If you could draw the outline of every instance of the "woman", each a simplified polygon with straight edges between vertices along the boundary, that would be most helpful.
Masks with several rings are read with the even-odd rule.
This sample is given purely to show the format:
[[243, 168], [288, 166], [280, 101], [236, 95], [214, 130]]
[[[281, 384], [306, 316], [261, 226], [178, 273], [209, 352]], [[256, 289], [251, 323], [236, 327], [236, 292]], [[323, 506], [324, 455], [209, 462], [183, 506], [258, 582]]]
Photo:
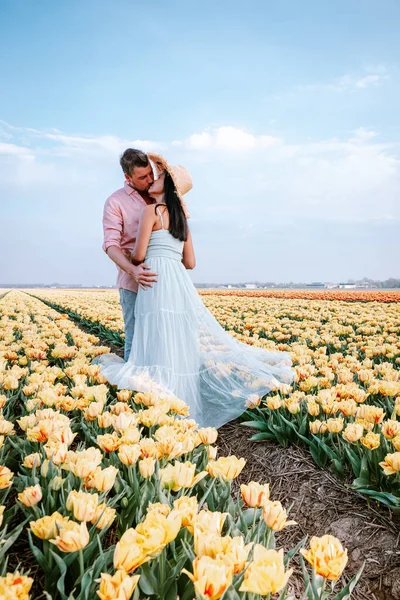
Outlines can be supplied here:
[[294, 380], [289, 353], [267, 351], [241, 343], [225, 331], [204, 305], [186, 270], [195, 268], [195, 256], [182, 194], [187, 190], [188, 174], [181, 166], [178, 172], [160, 156], [149, 154], [149, 158], [155, 163], [160, 176], [154, 187], [161, 195], [160, 201], [143, 209], [135, 248], [131, 259], [136, 265], [145, 261], [158, 276], [158, 282], [151, 288], [139, 289], [135, 310], [135, 330], [130, 357], [126, 363], [114, 355], [101, 356], [102, 372], [109, 382], [123, 389], [132, 389], [136, 391], [153, 391], [160, 395], [174, 395], [189, 404], [190, 416], [202, 427], [212, 426], [217, 428], [241, 415], [256, 398], [263, 396], [282, 383], [290, 383]]

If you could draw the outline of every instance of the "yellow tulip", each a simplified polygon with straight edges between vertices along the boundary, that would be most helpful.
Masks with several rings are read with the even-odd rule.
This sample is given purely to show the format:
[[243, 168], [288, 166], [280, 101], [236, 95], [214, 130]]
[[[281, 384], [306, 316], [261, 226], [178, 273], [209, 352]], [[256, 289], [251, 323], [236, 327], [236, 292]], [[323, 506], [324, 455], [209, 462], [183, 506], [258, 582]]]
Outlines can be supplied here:
[[91, 521], [92, 524], [96, 526], [97, 529], [103, 529], [110, 526], [114, 521], [116, 517], [116, 509], [107, 506], [106, 504], [102, 503], [97, 506], [95, 514]]
[[346, 426], [346, 427], [342, 435], [345, 440], [351, 443], [355, 443], [360, 440], [363, 435], [363, 426], [360, 424], [355, 423], [351, 423]]
[[380, 435], [372, 432], [373, 431], [369, 431], [365, 436], [361, 438], [361, 444], [365, 447], [371, 450], [373, 450], [379, 447], [380, 445]]
[[343, 430], [343, 426], [344, 422], [342, 417], [338, 417], [340, 418], [331, 418], [327, 419], [326, 423], [328, 431], [331, 433], [338, 433]]
[[248, 484], [241, 484], [240, 489], [242, 498], [246, 505], [250, 507], [258, 507], [263, 506], [266, 500], [269, 500], [270, 491], [269, 490], [269, 484], [261, 484], [253, 481]]
[[396, 414], [396, 416], [400, 416], [400, 395], [395, 399], [395, 403], [394, 410]]
[[12, 484], [12, 479], [14, 475], [14, 473], [8, 468], [4, 466], [0, 466], [0, 489], [4, 489], [9, 488]]
[[294, 521], [287, 521], [287, 513], [285, 509], [283, 509], [282, 504], [278, 501], [273, 501], [267, 500], [263, 507], [263, 517], [264, 521], [268, 527], [274, 531], [279, 531], [283, 530], [286, 526], [298, 524]]
[[4, 511], [6, 507], [4, 505], [0, 505], [0, 528], [3, 522], [3, 519]]
[[128, 413], [129, 412], [123, 412], [115, 417], [113, 425], [115, 431], [120, 434], [124, 433], [130, 428], [136, 430], [136, 434], [134, 439], [134, 443], [135, 442], [139, 441], [140, 437], [140, 432], [135, 426], [137, 419], [136, 415], [132, 412]]
[[196, 596], [202, 600], [218, 600], [226, 591], [231, 585], [233, 578], [233, 570], [231, 566], [227, 564], [221, 559], [214, 559], [207, 556], [197, 557], [193, 562], [193, 574], [184, 569], [182, 571], [190, 578], [194, 585]]
[[172, 397], [165, 400], [166, 407], [167, 406], [168, 407], [170, 411], [181, 416], [188, 416], [189, 414], [189, 406], [183, 401], [178, 398], [174, 397]]
[[129, 445], [125, 444], [121, 444], [119, 448], [118, 455], [119, 460], [125, 465], [130, 466], [135, 464], [139, 459], [141, 455], [141, 450], [138, 444]]
[[207, 475], [207, 471], [203, 471], [195, 475], [196, 465], [189, 462], [182, 463], [177, 461], [175, 461], [174, 465], [169, 464], [166, 468], [160, 469], [159, 474], [161, 484], [165, 487], [173, 491], [177, 491], [183, 488], [191, 488]]
[[177, 537], [182, 524], [182, 516], [178, 510], [173, 510], [166, 516], [156, 511], [150, 511], [143, 522], [139, 524], [136, 528], [137, 533], [143, 536], [143, 547], [148, 554], [153, 556], [157, 554], [169, 543]]
[[391, 442], [393, 445], [396, 451], [400, 451], [400, 435], [395, 436], [397, 437], [392, 438]]
[[369, 405], [363, 405], [358, 408], [356, 414], [357, 418], [366, 420], [371, 423], [382, 423], [385, 415], [385, 411], [380, 407]]
[[352, 416], [354, 417], [357, 411], [357, 403], [352, 399], [348, 399], [337, 403], [337, 406], [339, 410], [343, 415], [348, 417]]
[[164, 406], [159, 404], [148, 409], [144, 410], [139, 413], [139, 422], [146, 427], [150, 428], [157, 425], [161, 426], [165, 424], [171, 420], [167, 416], [168, 407]]
[[103, 411], [105, 405], [101, 402], [91, 402], [89, 405], [83, 412], [85, 420], [89, 422], [94, 421], [99, 417]]
[[149, 560], [147, 553], [143, 547], [144, 538], [131, 528], [125, 531], [120, 540], [117, 544], [114, 553], [114, 567], [118, 570], [123, 570], [127, 573], [131, 573], [133, 571], [139, 566]]
[[212, 558], [215, 558], [222, 554], [224, 554], [227, 546], [228, 539], [216, 533], [206, 532], [202, 531], [201, 528], [195, 525], [194, 528], [194, 551], [197, 556], [208, 556]]
[[44, 449], [48, 459], [52, 458], [53, 464], [58, 465], [64, 463], [66, 459], [68, 451], [68, 447], [67, 444], [61, 443], [56, 443], [54, 444], [49, 442], [44, 445]]
[[208, 446], [207, 445], [206, 451], [207, 449], [207, 457], [209, 461], [214, 460], [216, 460], [218, 450], [217, 447], [211, 446], [212, 445]]
[[220, 477], [227, 480], [232, 480], [236, 478], [241, 473], [247, 461], [243, 458], [238, 459], [235, 455], [225, 457], [220, 457], [217, 461], [210, 460], [206, 468], [211, 477]]
[[180, 456], [185, 453], [182, 442], [178, 441], [175, 437], [171, 436], [164, 436], [161, 440], [157, 442], [157, 447], [159, 456], [165, 456], [169, 460]]
[[196, 497], [181, 496], [181, 497], [174, 501], [174, 508], [179, 511], [182, 517], [182, 526], [187, 528], [192, 535], [194, 532], [193, 523], [198, 510], [198, 502]]
[[86, 484], [88, 488], [94, 488], [101, 492], [109, 491], [113, 488], [117, 474], [118, 474], [118, 469], [112, 466], [110, 466], [104, 469], [99, 468], [88, 481]]
[[113, 415], [118, 415], [126, 412], [131, 414], [132, 410], [126, 403], [122, 402], [117, 402], [117, 403], [110, 406], [110, 410]]
[[122, 389], [124, 390], [121, 390], [116, 393], [117, 399], [121, 402], [129, 402], [129, 401], [131, 398], [133, 393], [132, 390]]
[[109, 412], [105, 411], [97, 416], [97, 422], [99, 427], [103, 429], [105, 429], [112, 426], [114, 422], [115, 416]]
[[315, 435], [325, 433], [328, 429], [328, 427], [326, 421], [321, 421], [317, 419], [309, 422], [309, 428], [311, 433]]
[[200, 510], [197, 514], [194, 519], [194, 525], [199, 528], [204, 532], [216, 533], [221, 534], [224, 522], [228, 514], [214, 511], [204, 510]]
[[253, 558], [245, 572], [244, 579], [239, 591], [265, 595], [281, 591], [286, 585], [292, 573], [292, 569], [285, 572], [283, 548], [278, 551], [272, 549], [268, 549], [258, 544], [255, 546]]
[[35, 486], [31, 486], [26, 488], [22, 492], [18, 494], [18, 499], [23, 505], [27, 507], [31, 507], [35, 505], [41, 501], [42, 497], [42, 491], [40, 485], [36, 484]]
[[314, 401], [309, 401], [307, 404], [307, 410], [309, 415], [314, 417], [319, 415], [320, 411], [320, 406]]
[[122, 434], [120, 440], [121, 441], [121, 445], [125, 444], [126, 445], [133, 445], [138, 443], [141, 437], [141, 432], [138, 428], [134, 426], [131, 426], [126, 429], [122, 431]]
[[28, 441], [33, 442], [46, 442], [52, 433], [56, 425], [55, 421], [48, 419], [44, 419], [32, 428], [28, 428], [26, 434]]
[[17, 377], [10, 375], [4, 378], [3, 384], [3, 388], [6, 390], [14, 390], [18, 389], [19, 385], [19, 381]]
[[357, 424], [361, 425], [365, 431], [373, 431], [374, 427], [374, 423], [367, 420], [366, 419], [356, 418], [354, 423]]
[[292, 414], [298, 414], [301, 410], [301, 406], [299, 401], [295, 399], [291, 398], [289, 398], [285, 401], [285, 405], [288, 411]]
[[84, 521], [91, 521], [95, 517], [98, 506], [98, 494], [92, 494], [81, 491], [72, 490], [69, 494], [66, 501], [66, 509], [73, 512], [75, 520]]
[[97, 443], [100, 448], [105, 452], [112, 452], [118, 449], [121, 442], [117, 432], [113, 432], [112, 434], [97, 435]]
[[89, 543], [89, 531], [88, 533], [86, 522], [78, 523], [69, 521], [67, 522], [64, 521], [61, 526], [59, 533], [54, 540], [52, 538], [50, 542], [57, 546], [60, 551], [65, 552], [74, 552], [83, 548]]
[[254, 393], [249, 395], [246, 400], [246, 407], [250, 409], [253, 409], [259, 406], [261, 402], [261, 397], [257, 394]]
[[[75, 463], [70, 464], [71, 468], [70, 469], [76, 476], [82, 479], [88, 479], [92, 477], [98, 469], [98, 465], [97, 462], [89, 459], [84, 459], [79, 458]], [[66, 464], [69, 464], [67, 458]], [[65, 463], [62, 467], [65, 468]]]
[[381, 426], [382, 432], [385, 438], [387, 439], [391, 439], [395, 437], [400, 434], [400, 422], [393, 420], [389, 419], [385, 421], [384, 421]]
[[386, 475], [392, 475], [400, 472], [400, 452], [393, 453], [385, 455], [385, 460], [379, 463], [383, 470]]
[[139, 443], [141, 450], [142, 456], [143, 458], [152, 457], [154, 458], [158, 456], [158, 449], [155, 440], [151, 438], [142, 438]]
[[203, 444], [214, 444], [217, 439], [218, 435], [218, 430], [212, 427], [207, 427], [209, 428], [201, 428], [198, 430], [198, 434], [200, 439]]
[[33, 469], [34, 466], [39, 467], [41, 463], [41, 455], [38, 453], [33, 453], [31, 454], [26, 456], [23, 462], [24, 467], [29, 469]]
[[162, 502], [159, 502], [155, 503], [149, 503], [147, 510], [147, 513], [152, 513], [153, 515], [158, 514], [165, 516], [168, 516], [171, 512], [171, 508], [168, 504], [160, 503]]
[[362, 383], [369, 383], [373, 380], [374, 376], [374, 374], [372, 370], [364, 369], [360, 369], [357, 374], [359, 379]]
[[278, 395], [274, 395], [276, 396], [267, 397], [267, 407], [271, 410], [277, 410], [282, 407], [283, 403], [281, 397]]
[[5, 420], [0, 414], [0, 435], [13, 435], [15, 432], [14, 428], [14, 424], [10, 421]]
[[154, 474], [155, 470], [155, 459], [151, 457], [147, 457], [139, 461], [138, 466], [139, 464], [139, 471], [143, 478], [148, 478], [152, 476]]
[[301, 552], [305, 558], [312, 566], [316, 574], [335, 582], [341, 575], [348, 561], [347, 550], [343, 549], [342, 545], [338, 539], [331, 535], [325, 535], [321, 537], [312, 537], [310, 541], [310, 546], [309, 550], [301, 549]]
[[0, 598], [12, 600], [29, 600], [29, 593], [34, 581], [33, 578], [23, 575], [17, 571], [14, 573], [8, 573], [4, 576], [0, 577]]
[[253, 544], [251, 543], [245, 545], [243, 537], [239, 536], [233, 537], [226, 536], [226, 542], [223, 556], [220, 557], [226, 562], [232, 565], [234, 574], [238, 574], [245, 568], [247, 559]]
[[156, 405], [159, 400], [156, 394], [152, 393], [137, 393], [134, 398], [134, 402], [137, 404], [142, 404], [145, 406], [152, 406]]
[[31, 521], [29, 524], [32, 531], [38, 538], [48, 540], [56, 537], [58, 533], [60, 527], [68, 521], [68, 517], [63, 517], [59, 512], [55, 512], [49, 516], [45, 516], [35, 521]]
[[100, 599], [101, 600], [129, 600], [131, 597], [135, 589], [140, 578], [140, 575], [130, 576], [123, 570], [119, 570], [112, 576], [106, 573], [100, 573], [100, 579], [95, 581], [101, 583], [98, 591], [96, 592]]

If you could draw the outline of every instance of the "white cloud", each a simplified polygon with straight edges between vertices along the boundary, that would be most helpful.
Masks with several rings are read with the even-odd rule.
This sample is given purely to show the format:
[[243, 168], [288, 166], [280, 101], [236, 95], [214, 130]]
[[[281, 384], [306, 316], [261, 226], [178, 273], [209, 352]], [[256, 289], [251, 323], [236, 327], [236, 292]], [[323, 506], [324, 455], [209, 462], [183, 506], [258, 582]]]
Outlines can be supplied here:
[[99, 178], [99, 169], [112, 169], [114, 165], [118, 163], [118, 157], [127, 147], [136, 147], [145, 151], [156, 150], [163, 150], [166, 146], [159, 141], [139, 140], [131, 140], [108, 135], [95, 136], [85, 135], [69, 135], [56, 129], [40, 130], [33, 128], [15, 126], [0, 120], [0, 138], [8, 141], [0, 141], [0, 155], [4, 156], [0, 169], [0, 182], [19, 187], [38, 185], [54, 184], [63, 181], [63, 185], [68, 187], [79, 182], [92, 182]]
[[332, 91], [338, 93], [353, 92], [360, 90], [381, 86], [390, 79], [390, 71], [384, 65], [378, 65], [374, 66], [367, 66], [360, 72], [347, 73], [337, 77], [331, 81], [319, 82], [299, 86], [288, 94], [282, 94], [275, 98], [278, 99], [287, 95], [293, 96], [296, 92]]
[[110, 157], [114, 157], [128, 147], [134, 147], [142, 149], [145, 151], [156, 150], [161, 150], [165, 147], [161, 142], [137, 139], [133, 140], [125, 139], [110, 135], [95, 136], [83, 135], [68, 135], [56, 129], [42, 130], [31, 128], [17, 127], [0, 120], [0, 125], [3, 129], [0, 131], [0, 135], [6, 135], [8, 139], [29, 139], [36, 155], [43, 154], [53, 154], [63, 156], [74, 156], [78, 155], [89, 158], [98, 158], [99, 156]]
[[[378, 133], [360, 127], [341, 139], [337, 137], [294, 144], [289, 141], [262, 133], [255, 133], [230, 125], [207, 129], [192, 134], [185, 139], [168, 142], [150, 141], [131, 141], [111, 136], [70, 135], [56, 130], [45, 131], [29, 128], [20, 128], [3, 124], [4, 130], [13, 136], [10, 141], [0, 142], [0, 153], [4, 156], [0, 170], [0, 184], [33, 190], [37, 188], [48, 189], [49, 199], [53, 194], [54, 186], [60, 183], [73, 194], [80, 195], [82, 188], [108, 191], [109, 181], [118, 176], [118, 154], [129, 145], [167, 150], [171, 161], [186, 165], [195, 172], [193, 216], [219, 217], [229, 205], [229, 218], [240, 223], [247, 219], [248, 203], [257, 211], [261, 219], [303, 217], [356, 221], [361, 217], [367, 220], [384, 219], [400, 219], [398, 200], [400, 196], [400, 158], [396, 146], [380, 143]], [[197, 190], [205, 195], [204, 200], [196, 201]]]
[[192, 135], [182, 143], [189, 149], [202, 150], [209, 150], [216, 149], [236, 152], [253, 150], [257, 148], [265, 148], [280, 143], [281, 140], [272, 136], [262, 135], [254, 135], [236, 127], [230, 126], [223, 126], [210, 130], [206, 130], [199, 134], [197, 133]]
[[[400, 158], [398, 145], [383, 143], [378, 132], [360, 127], [344, 136], [296, 143], [269, 135], [268, 129], [264, 132], [250, 132], [232, 124], [196, 131], [185, 139], [159, 142], [148, 140], [149, 148], [162, 149], [172, 164], [185, 164], [193, 174], [194, 188], [187, 197], [201, 268], [194, 274], [197, 281], [231, 279], [235, 281], [254, 278], [307, 280], [321, 278], [330, 264], [339, 276], [370, 275], [382, 276], [381, 264], [385, 263], [385, 276], [397, 273], [398, 238], [392, 234], [400, 220]], [[93, 281], [99, 283], [113, 283], [114, 270], [101, 251], [101, 212], [105, 197], [123, 181], [117, 160], [120, 150], [133, 143], [113, 136], [68, 135], [64, 132], [2, 125], [7, 137], [0, 136], [0, 197], [7, 200], [4, 204], [10, 226], [4, 227], [11, 240], [15, 238], [15, 231], [32, 231], [32, 222], [43, 233], [35, 240], [27, 240], [19, 258], [7, 264], [10, 280], [18, 273], [30, 273], [21, 256], [27, 253], [40, 279], [65, 281], [77, 272], [76, 281], [89, 284], [88, 273], [99, 273]], [[61, 254], [71, 258], [60, 273]], [[314, 271], [319, 260], [321, 276]]]
[[344, 75], [332, 83], [327, 84], [323, 86], [334, 91], [341, 92], [353, 91], [359, 89], [365, 89], [371, 87], [376, 87], [383, 84], [389, 77], [389, 75], [385, 73], [374, 73], [376, 74], [358, 75]]
[[[195, 163], [205, 174], [207, 183], [211, 182], [212, 202], [202, 201], [201, 211], [217, 216], [226, 211], [238, 221], [248, 218], [249, 209], [257, 211], [261, 221], [290, 218], [305, 217], [353, 222], [383, 219], [400, 219], [400, 158], [397, 146], [379, 142], [379, 136], [376, 132], [359, 127], [343, 139], [335, 138], [293, 144], [284, 140], [262, 135], [253, 135], [235, 128], [235, 152], [214, 153], [219, 143], [218, 130], [204, 132], [188, 139], [202, 140], [200, 144], [186, 142], [180, 150], [179, 162]], [[236, 163], [240, 157], [240, 169]], [[207, 171], [202, 167], [206, 161]], [[207, 156], [213, 160], [204, 161]], [[201, 212], [191, 211], [199, 216]], [[273, 139], [272, 143], [264, 142]]]
[[33, 152], [28, 148], [11, 143], [5, 142], [0, 142], [0, 154], [5, 155], [9, 155], [18, 156], [24, 158], [33, 158]]

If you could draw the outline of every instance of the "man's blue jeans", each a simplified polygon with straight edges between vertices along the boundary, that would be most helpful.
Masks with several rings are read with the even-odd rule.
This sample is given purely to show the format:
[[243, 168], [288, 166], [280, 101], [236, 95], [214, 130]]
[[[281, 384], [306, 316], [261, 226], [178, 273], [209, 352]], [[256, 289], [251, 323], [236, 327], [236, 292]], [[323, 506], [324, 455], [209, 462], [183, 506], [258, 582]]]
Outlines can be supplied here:
[[123, 314], [125, 335], [124, 358], [126, 362], [128, 360], [131, 349], [134, 332], [135, 322], [135, 306], [137, 295], [138, 294], [126, 289], [119, 289], [120, 299]]

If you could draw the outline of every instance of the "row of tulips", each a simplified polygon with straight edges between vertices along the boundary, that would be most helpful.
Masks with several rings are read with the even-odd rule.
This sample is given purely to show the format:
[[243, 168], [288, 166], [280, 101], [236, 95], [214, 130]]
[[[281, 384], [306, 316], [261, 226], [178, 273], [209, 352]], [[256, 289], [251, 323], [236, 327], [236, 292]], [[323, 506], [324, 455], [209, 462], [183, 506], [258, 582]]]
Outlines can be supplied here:
[[[293, 441], [301, 441], [309, 447], [313, 457], [322, 468], [329, 465], [342, 477], [350, 467], [354, 475], [354, 487], [363, 493], [394, 508], [400, 507], [400, 372], [400, 305], [371, 302], [371, 304], [299, 300], [250, 296], [205, 294], [203, 299], [225, 329], [244, 342], [271, 350], [285, 350], [291, 353], [296, 374], [294, 386], [281, 386], [275, 395], [264, 401], [259, 398], [252, 398], [253, 413], [246, 416], [246, 425], [258, 431], [253, 440], [275, 439], [284, 446]], [[111, 310], [115, 321], [121, 317], [117, 293], [113, 291], [91, 292], [57, 291], [40, 292], [46, 299], [82, 315], [91, 322], [98, 322], [105, 327]]]
[[121, 308], [115, 290], [111, 292], [105, 291], [102, 295], [99, 291], [95, 296], [90, 292], [79, 292], [79, 300], [78, 302], [74, 294], [63, 290], [62, 297], [49, 291], [45, 292], [33, 290], [29, 290], [29, 294], [38, 298], [49, 306], [59, 311], [64, 313], [76, 322], [90, 329], [94, 334], [99, 336], [104, 341], [109, 344], [117, 345], [122, 347], [124, 343], [123, 320]]
[[400, 302], [400, 290], [390, 290], [384, 289], [368, 290], [320, 289], [311, 290], [309, 289], [259, 289], [255, 290], [241, 289], [229, 289], [225, 290], [205, 289], [200, 291], [203, 296], [209, 295], [213, 296], [217, 293], [221, 296], [248, 298], [274, 298], [293, 299], [300, 300], [304, 299], [309, 300], [317, 300], [357, 302], [384, 302], [389, 303], [396, 302]]
[[[361, 573], [344, 586], [339, 582], [348, 554], [337, 539], [327, 534], [291, 549], [277, 548], [279, 531], [294, 525], [281, 503], [270, 498], [269, 485], [252, 482], [241, 486], [240, 495], [235, 501], [231, 492], [232, 482], [246, 466], [243, 458], [217, 456], [217, 430], [200, 428], [188, 417], [186, 404], [178, 398], [162, 398], [109, 387], [93, 358], [109, 349], [99, 346], [97, 338], [82, 332], [68, 318], [27, 295], [12, 292], [0, 301], [0, 399], [1, 407], [0, 496], [2, 516], [0, 563], [0, 597], [28, 599], [34, 581], [25, 567], [33, 556], [44, 574], [44, 589], [49, 600], [130, 599], [252, 599], [274, 595], [282, 600], [294, 599], [290, 584], [294, 566], [300, 564], [305, 600], [349, 597]], [[21, 554], [19, 572], [7, 572], [7, 551], [18, 539], [27, 546]]]

